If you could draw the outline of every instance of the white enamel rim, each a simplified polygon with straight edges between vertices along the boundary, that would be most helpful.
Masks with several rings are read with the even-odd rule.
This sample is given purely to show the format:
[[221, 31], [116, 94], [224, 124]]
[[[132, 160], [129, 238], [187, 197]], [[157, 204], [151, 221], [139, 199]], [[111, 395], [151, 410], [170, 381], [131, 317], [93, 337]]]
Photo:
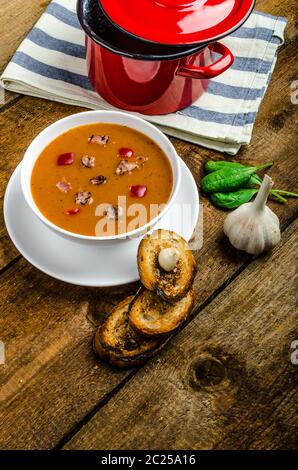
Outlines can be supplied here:
[[[180, 186], [181, 180], [181, 169], [180, 158], [170, 140], [156, 127], [152, 124], [136, 116], [124, 112], [112, 111], [87, 111], [80, 113], [74, 114], [57, 121], [49, 126], [36, 136], [27, 149], [23, 158], [21, 166], [21, 186], [24, 197], [27, 203], [31, 209], [41, 221], [52, 229], [59, 233], [69, 237], [84, 240], [95, 241], [122, 240], [128, 237], [144, 233], [148, 229], [156, 224], [168, 211], [174, 202]], [[95, 124], [98, 123], [107, 123], [123, 125], [127, 126], [141, 132], [155, 141], [168, 157], [173, 173], [173, 186], [171, 195], [167, 203], [159, 215], [141, 227], [132, 231], [113, 236], [102, 237], [82, 235], [62, 229], [47, 219], [41, 212], [36, 205], [31, 192], [31, 177], [34, 165], [42, 150], [52, 141], [57, 137], [68, 130], [75, 127], [87, 124]]]
[[[79, 240], [68, 240], [60, 234], [50, 229], [36, 216], [25, 201], [20, 183], [21, 163], [13, 173], [9, 181], [5, 192], [3, 208], [5, 224], [9, 235], [15, 246], [28, 262], [44, 273], [56, 279], [72, 284], [89, 287], [107, 287], [123, 285], [137, 281], [139, 277], [137, 270], [136, 259], [138, 246], [140, 239], [136, 238], [129, 239], [126, 243], [113, 243], [106, 247], [104, 244], [83, 243]], [[188, 241], [191, 237], [196, 226], [199, 222], [199, 193], [193, 177], [187, 165], [182, 160], [181, 165], [181, 185], [176, 201], [183, 205], [184, 203], [191, 204], [192, 208], [188, 225], [184, 225], [184, 232], [180, 231], [183, 214], [175, 211], [175, 203], [171, 208], [168, 215], [172, 214], [169, 220], [176, 221], [168, 227], [166, 220], [167, 216], [157, 223], [157, 228], [163, 228], [167, 230], [173, 230], [180, 234]], [[69, 255], [68, 249], [71, 251], [71, 263], [76, 260], [67, 274], [61, 270], [60, 264], [69, 265], [65, 261]], [[107, 277], [102, 258], [104, 254], [108, 254], [109, 263], [113, 268], [113, 272]], [[43, 253], [46, 246], [50, 246], [50, 263], [38, 254], [41, 248]], [[127, 267], [127, 263], [135, 267], [135, 273], [131, 272], [131, 267], [123, 273], [123, 266]], [[82, 268], [81, 261], [87, 260], [88, 267]], [[93, 267], [91, 271], [93, 273], [90, 277], [90, 262]], [[33, 240], [31, 233], [34, 229]], [[178, 227], [174, 226], [178, 220]], [[98, 267], [95, 273], [94, 266]]]
[[[64, 243], [65, 249], [75, 250], [76, 254], [83, 248], [82, 257], [74, 256], [79, 260], [84, 256], [85, 244], [78, 240], [72, 240], [68, 244], [64, 237], [50, 229], [37, 218], [24, 199], [20, 183], [21, 163], [13, 173], [9, 181], [5, 192], [3, 208], [5, 224], [9, 235], [15, 246], [28, 262], [44, 273], [56, 279], [70, 284], [89, 287], [109, 287], [123, 285], [137, 281], [139, 277], [138, 273], [127, 275], [120, 275], [116, 265], [124, 263], [121, 257], [123, 253], [133, 245], [135, 246], [135, 251], [132, 255], [132, 260], [136, 267], [136, 261], [137, 247], [139, 242], [137, 238], [131, 239], [123, 243], [118, 243], [106, 247], [101, 243], [93, 245], [87, 244], [96, 255], [108, 252], [112, 258], [115, 265], [112, 279], [107, 280], [105, 276], [99, 277], [98, 273], [87, 280], [79, 267], [81, 277], [74, 279], [68, 275], [62, 274], [56, 264], [51, 267], [36, 255], [36, 247], [27, 231], [27, 240], [24, 245], [23, 227], [27, 224], [31, 232], [33, 220], [39, 225], [37, 230], [38, 234], [36, 243], [42, 245], [42, 250], [47, 244], [47, 236], [56, 237], [56, 246], [54, 256], [61, 258], [61, 253], [63, 253], [60, 243]], [[192, 208], [192, 212], [190, 224], [185, 227], [187, 232], [182, 233], [173, 227], [168, 227], [164, 225], [164, 219], [158, 222], [157, 227], [173, 230], [179, 232], [188, 242], [199, 219], [199, 195], [197, 187], [193, 177], [189, 169], [183, 161], [181, 163], [182, 183], [177, 198], [182, 203], [187, 202], [191, 204]], [[23, 209], [28, 210], [29, 218], [22, 215], [19, 218], [18, 211], [23, 215]], [[97, 262], [96, 266], [105, 273], [102, 262]], [[15, 199], [16, 193], [20, 194], [22, 201]], [[120, 250], [119, 258], [114, 255], [116, 249]], [[15, 218], [19, 221], [16, 228]], [[44, 229], [42, 233], [38, 232], [42, 227]], [[169, 214], [175, 209], [171, 208]]]

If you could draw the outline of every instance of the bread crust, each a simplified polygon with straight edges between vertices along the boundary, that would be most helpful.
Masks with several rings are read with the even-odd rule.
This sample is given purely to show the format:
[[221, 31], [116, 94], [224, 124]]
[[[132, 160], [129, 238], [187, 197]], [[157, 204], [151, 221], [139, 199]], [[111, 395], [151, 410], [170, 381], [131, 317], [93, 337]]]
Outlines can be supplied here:
[[130, 296], [121, 302], [107, 315], [95, 334], [93, 342], [93, 348], [96, 354], [102, 359], [107, 360], [113, 365], [120, 368], [129, 368], [144, 364], [147, 360], [153, 356], [165, 345], [166, 341], [155, 338], [149, 340], [143, 336], [137, 336], [130, 326], [128, 321], [129, 309], [134, 296]]
[[154, 338], [167, 336], [178, 330], [188, 317], [194, 303], [194, 294], [192, 289], [190, 289], [184, 298], [174, 304], [170, 304], [162, 299], [156, 294], [148, 290], [145, 290], [138, 295], [131, 304], [129, 315], [129, 321], [132, 328], [139, 334], [147, 337]]
[[[187, 242], [180, 236], [174, 232], [161, 229], [158, 229], [141, 241], [138, 248], [137, 259], [138, 269], [141, 282], [148, 290], [156, 292], [163, 299], [168, 302], [175, 302], [183, 298], [191, 288], [197, 271], [196, 262], [192, 253], [188, 246]], [[175, 247], [180, 252], [180, 257], [177, 265], [177, 269], [172, 272], [166, 272], [159, 266], [158, 259], [159, 252], [164, 248]]]

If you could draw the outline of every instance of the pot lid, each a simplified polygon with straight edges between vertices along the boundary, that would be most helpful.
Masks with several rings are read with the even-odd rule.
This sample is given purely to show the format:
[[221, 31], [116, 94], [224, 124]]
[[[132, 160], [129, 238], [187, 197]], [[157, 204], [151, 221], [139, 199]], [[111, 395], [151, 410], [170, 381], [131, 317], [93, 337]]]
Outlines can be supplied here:
[[209, 42], [224, 36], [235, 30], [247, 19], [253, 8], [255, 1], [251, 0], [124, 0], [99, 0], [105, 13], [114, 24], [127, 33], [147, 41], [171, 45], [189, 45]]

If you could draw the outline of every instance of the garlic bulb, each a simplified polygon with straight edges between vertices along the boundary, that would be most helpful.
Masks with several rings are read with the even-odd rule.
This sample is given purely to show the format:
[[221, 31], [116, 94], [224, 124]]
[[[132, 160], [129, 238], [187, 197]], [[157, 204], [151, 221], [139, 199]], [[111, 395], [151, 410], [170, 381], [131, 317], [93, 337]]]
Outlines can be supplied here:
[[272, 179], [267, 175], [265, 175], [262, 184], [254, 201], [242, 205], [228, 215], [224, 223], [224, 232], [233, 246], [239, 250], [243, 250], [250, 254], [257, 255], [274, 247], [279, 242], [281, 237], [278, 217], [274, 213], [266, 204], [269, 193], [273, 185]]
[[166, 248], [161, 250], [159, 254], [158, 259], [159, 264], [164, 270], [168, 272], [172, 271], [175, 267], [178, 261], [180, 256], [179, 252], [176, 248], [172, 247], [168, 248]]

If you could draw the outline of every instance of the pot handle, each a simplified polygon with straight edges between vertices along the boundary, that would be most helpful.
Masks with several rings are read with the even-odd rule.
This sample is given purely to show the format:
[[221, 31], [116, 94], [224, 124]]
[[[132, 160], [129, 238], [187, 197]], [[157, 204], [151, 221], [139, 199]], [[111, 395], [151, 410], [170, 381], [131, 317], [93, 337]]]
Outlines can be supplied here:
[[219, 42], [215, 42], [207, 46], [210, 50], [223, 55], [215, 62], [207, 66], [197, 66], [186, 62], [179, 67], [176, 74], [184, 77], [196, 79], [204, 79], [213, 78], [221, 74], [226, 70], [232, 65], [234, 61], [234, 57], [230, 50], [225, 46]]

